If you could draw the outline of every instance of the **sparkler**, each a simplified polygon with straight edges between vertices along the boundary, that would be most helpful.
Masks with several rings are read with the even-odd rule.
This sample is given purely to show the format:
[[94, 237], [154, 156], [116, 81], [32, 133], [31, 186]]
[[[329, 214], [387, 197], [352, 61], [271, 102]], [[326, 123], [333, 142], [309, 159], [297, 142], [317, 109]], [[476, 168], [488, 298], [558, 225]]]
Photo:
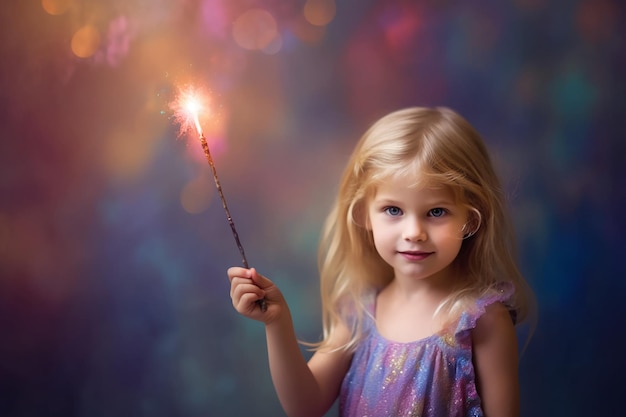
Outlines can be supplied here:
[[[216, 187], [222, 203], [231, 231], [240, 253], [243, 265], [248, 270], [249, 265], [242, 245], [232, 217], [229, 210], [219, 179], [215, 165], [205, 136], [199, 120], [199, 113], [205, 108], [205, 100], [202, 94], [190, 87], [183, 90], [180, 90], [178, 96], [170, 106], [174, 110], [176, 120], [181, 126], [180, 134], [182, 135], [193, 126], [196, 130], [205, 156], [210, 166]], [[265, 298], [256, 302], [264, 313], [268, 309]]]

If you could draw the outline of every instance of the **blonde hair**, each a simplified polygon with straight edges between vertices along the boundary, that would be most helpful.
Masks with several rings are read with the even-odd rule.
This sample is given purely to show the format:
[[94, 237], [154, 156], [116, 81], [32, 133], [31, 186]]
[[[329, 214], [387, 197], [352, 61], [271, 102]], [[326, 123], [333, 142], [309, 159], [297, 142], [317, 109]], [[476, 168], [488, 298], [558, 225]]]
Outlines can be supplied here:
[[505, 206], [503, 191], [481, 137], [465, 119], [450, 109], [414, 107], [396, 111], [378, 120], [360, 139], [344, 171], [335, 204], [327, 218], [321, 238], [319, 254], [323, 329], [323, 340], [316, 345], [317, 349], [328, 348], [330, 339], [337, 325], [342, 321], [352, 329], [352, 339], [342, 348], [353, 349], [361, 337], [363, 317], [367, 314], [362, 297], [373, 289], [381, 289], [393, 279], [393, 270], [378, 254], [374, 246], [371, 233], [365, 226], [367, 221], [366, 203], [379, 183], [398, 176], [409, 175], [418, 183], [449, 187], [459, 201], [470, 210], [469, 233], [479, 230], [464, 241], [454, 264], [463, 275], [463, 284], [442, 304], [443, 310], [450, 311], [496, 288], [503, 281], [513, 282], [515, 293], [508, 306], [516, 314], [519, 323], [526, 316], [530, 292], [515, 262], [516, 247], [513, 228]]

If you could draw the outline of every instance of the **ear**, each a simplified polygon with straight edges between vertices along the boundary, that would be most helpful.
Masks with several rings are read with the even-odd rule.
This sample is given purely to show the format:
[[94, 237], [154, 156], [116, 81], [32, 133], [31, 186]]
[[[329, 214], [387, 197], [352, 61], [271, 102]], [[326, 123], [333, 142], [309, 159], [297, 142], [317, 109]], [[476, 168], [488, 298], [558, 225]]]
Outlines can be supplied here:
[[467, 239], [474, 235], [480, 228], [482, 221], [482, 216], [478, 210], [472, 207], [468, 213], [467, 220], [462, 229], [463, 235], [463, 239]]
[[366, 230], [371, 231], [372, 231], [372, 227], [370, 219], [367, 205], [363, 204], [360, 208], [359, 212], [359, 216], [362, 223]]
[[356, 225], [367, 230], [371, 231], [371, 224], [368, 213], [367, 208], [360, 200], [353, 208], [352, 215], [351, 213], [352, 220]]
[[372, 229], [372, 222], [370, 220], [370, 216], [366, 215], [365, 216], [365, 229], [370, 231], [371, 233]]

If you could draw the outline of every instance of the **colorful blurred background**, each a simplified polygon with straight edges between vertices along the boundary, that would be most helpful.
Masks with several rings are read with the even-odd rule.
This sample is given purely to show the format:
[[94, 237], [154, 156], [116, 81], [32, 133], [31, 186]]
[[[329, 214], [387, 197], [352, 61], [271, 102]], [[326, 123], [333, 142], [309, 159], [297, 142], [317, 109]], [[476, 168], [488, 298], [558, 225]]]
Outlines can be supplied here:
[[520, 361], [523, 416], [611, 416], [623, 413], [626, 272], [625, 157], [625, 6], [617, 0], [477, 0], [473, 1], [343, 0], [8, 0], [0, 9], [0, 416], [33, 416], [282, 416], [270, 382], [262, 324], [243, 319], [231, 308], [226, 268], [241, 261], [195, 133], [183, 134], [170, 106], [180, 88], [199, 87], [210, 102], [201, 117], [228, 203], [250, 263], [281, 286], [291, 305], [299, 338], [314, 341], [321, 335], [315, 250], [321, 225], [331, 203], [343, 165], [358, 138], [373, 120], [395, 109], [415, 105], [446, 105], [459, 111], [484, 135], [503, 179], [519, 234], [521, 266], [538, 297], [539, 325]]

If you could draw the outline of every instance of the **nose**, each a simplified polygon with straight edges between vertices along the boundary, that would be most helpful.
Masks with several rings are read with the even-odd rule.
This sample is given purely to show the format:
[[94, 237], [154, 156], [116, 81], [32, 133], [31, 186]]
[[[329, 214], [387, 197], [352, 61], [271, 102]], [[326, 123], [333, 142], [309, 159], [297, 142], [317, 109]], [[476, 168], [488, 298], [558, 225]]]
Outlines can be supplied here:
[[404, 240], [414, 242], [427, 240], [427, 235], [426, 230], [423, 223], [417, 218], [411, 217], [407, 217], [403, 230], [403, 236]]

